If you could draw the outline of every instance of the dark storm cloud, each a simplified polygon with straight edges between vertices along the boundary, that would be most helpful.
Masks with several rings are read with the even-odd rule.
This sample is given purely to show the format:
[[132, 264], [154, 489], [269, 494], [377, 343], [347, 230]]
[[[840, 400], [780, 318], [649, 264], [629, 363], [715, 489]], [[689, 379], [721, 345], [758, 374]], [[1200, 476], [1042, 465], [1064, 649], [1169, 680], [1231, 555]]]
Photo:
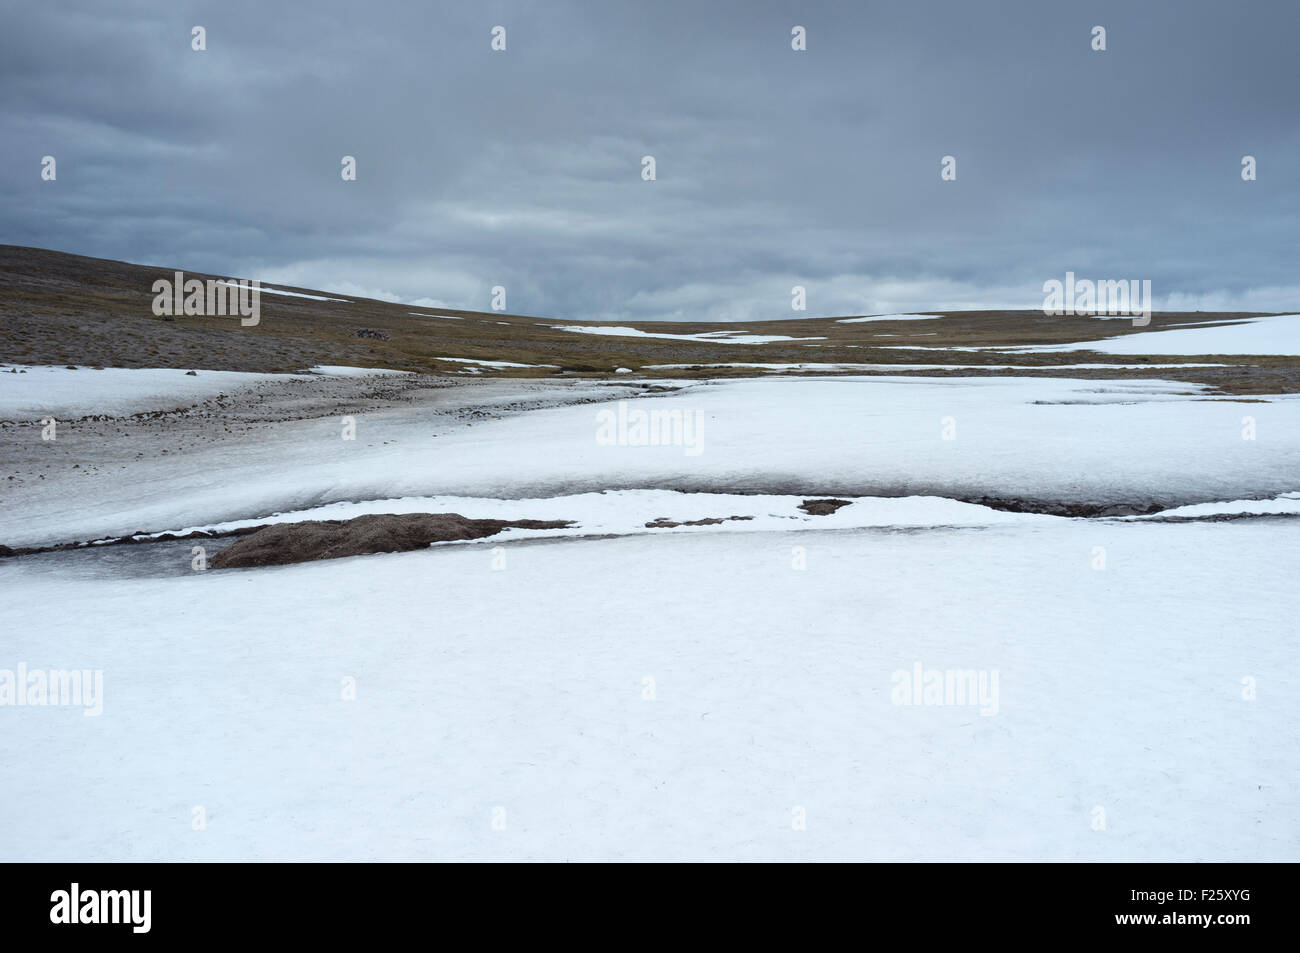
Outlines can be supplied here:
[[[357, 3], [320, 0], [309, 5], [234, 3], [8, 4], [0, 37], [1, 241], [340, 290], [486, 309], [491, 286], [507, 286], [509, 309], [570, 318], [747, 318], [788, 316], [791, 285], [806, 285], [810, 314], [982, 306], [1039, 306], [1042, 282], [1072, 270], [1084, 277], [1151, 278], [1158, 305], [1296, 309], [1300, 150], [1296, 36], [1300, 10], [1291, 2], [997, 3]], [[1240, 180], [1242, 155], [1258, 157], [1259, 181]], [[808, 52], [790, 50], [792, 25], [808, 28]], [[340, 180], [341, 156], [357, 156], [358, 181]], [[490, 28], [507, 27], [508, 51], [490, 51]], [[940, 158], [957, 157], [957, 181], [940, 182]], [[40, 181], [40, 158], [56, 156], [58, 180]], [[1107, 27], [1107, 52], [1089, 49], [1093, 25]], [[658, 181], [642, 182], [640, 158], [656, 157]], [[207, 51], [190, 50], [192, 26], [207, 28]]]

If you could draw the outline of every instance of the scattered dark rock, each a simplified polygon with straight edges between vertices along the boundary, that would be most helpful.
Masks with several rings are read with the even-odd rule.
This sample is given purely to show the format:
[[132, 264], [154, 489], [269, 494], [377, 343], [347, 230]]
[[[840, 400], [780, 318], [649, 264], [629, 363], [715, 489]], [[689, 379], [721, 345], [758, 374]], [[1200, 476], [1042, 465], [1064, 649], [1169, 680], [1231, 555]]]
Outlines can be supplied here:
[[1238, 513], [1228, 513], [1203, 516], [1180, 516], [1156, 517], [1150, 522], [1171, 523], [1214, 522], [1225, 522], [1242, 520], [1263, 521], [1300, 521], [1300, 514], [1288, 513], [1262, 514]]
[[368, 328], [359, 328], [354, 333], [354, 337], [378, 340], [389, 340], [389, 335], [381, 331]]
[[831, 515], [841, 507], [850, 505], [851, 501], [835, 499], [822, 499], [818, 500], [805, 500], [797, 507], [810, 515]]
[[1074, 503], [1037, 500], [984, 497], [964, 499], [963, 502], [975, 503], [1000, 511], [1086, 518], [1130, 516], [1135, 515], [1148, 515], [1160, 512], [1165, 506], [1159, 503], [1133, 504]]
[[753, 516], [732, 516], [725, 518], [706, 518], [690, 521], [672, 521], [667, 518], [659, 518], [644, 525], [648, 528], [672, 528], [682, 526], [695, 526], [720, 524], [726, 521], [743, 521], [752, 520]]
[[562, 528], [572, 525], [572, 521], [561, 521], [469, 519], [458, 514], [371, 514], [344, 521], [307, 521], [266, 526], [215, 554], [209, 564], [214, 569], [287, 564], [386, 552], [401, 552], [421, 549], [434, 542], [475, 539], [493, 535], [508, 527], [539, 529]]

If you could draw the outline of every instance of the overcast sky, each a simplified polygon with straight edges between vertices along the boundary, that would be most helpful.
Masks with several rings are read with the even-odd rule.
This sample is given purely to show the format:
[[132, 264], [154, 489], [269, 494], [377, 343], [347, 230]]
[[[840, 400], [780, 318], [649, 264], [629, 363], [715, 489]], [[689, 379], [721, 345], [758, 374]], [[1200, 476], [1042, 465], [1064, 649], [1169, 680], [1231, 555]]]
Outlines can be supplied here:
[[[373, 296], [487, 310], [493, 285], [505, 286], [509, 311], [582, 319], [744, 320], [789, 317], [792, 285], [807, 287], [808, 316], [977, 307], [1040, 307], [1049, 278], [1150, 279], [1158, 307], [1300, 311], [1300, 4], [1292, 0], [1060, 2], [898, 0], [890, 2], [419, 2], [4, 2], [0, 44], [0, 241]], [[342, 156], [357, 157], [357, 181], [341, 180]], [[1256, 156], [1258, 180], [1242, 181], [1242, 156]], [[792, 26], [807, 28], [807, 51], [791, 50]], [[942, 156], [956, 157], [956, 181], [940, 180]], [[193, 26], [206, 28], [206, 52], [190, 49]], [[1106, 52], [1091, 50], [1093, 26], [1106, 27]], [[41, 181], [44, 155], [56, 157], [57, 180]], [[495, 25], [506, 27], [506, 51], [489, 48]], [[642, 180], [642, 156], [655, 156], [657, 180]]]

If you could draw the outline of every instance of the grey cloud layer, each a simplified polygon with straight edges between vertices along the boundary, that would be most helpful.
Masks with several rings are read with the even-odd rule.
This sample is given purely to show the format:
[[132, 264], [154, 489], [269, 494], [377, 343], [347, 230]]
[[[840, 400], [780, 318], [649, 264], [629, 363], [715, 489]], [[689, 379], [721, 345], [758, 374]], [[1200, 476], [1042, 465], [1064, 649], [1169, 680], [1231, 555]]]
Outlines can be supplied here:
[[[481, 309], [493, 284], [506, 285], [512, 310], [566, 317], [740, 319], [788, 316], [791, 284], [807, 285], [809, 314], [985, 306], [1037, 307], [1043, 281], [1072, 270], [1084, 276], [1151, 278], [1158, 303], [1288, 310], [1300, 306], [1295, 268], [1300, 133], [1296, 58], [1290, 49], [1300, 15], [1293, 2], [998, 3], [618, 3], [360, 4], [321, 0], [310, 5], [147, 3], [7, 4], [0, 45], [1, 241]], [[509, 31], [506, 53], [489, 50], [489, 29], [499, 22]], [[1240, 181], [1241, 155], [1258, 157], [1259, 181]], [[790, 51], [790, 27], [807, 26], [809, 51]], [[39, 180], [40, 156], [58, 158], [58, 181]], [[1109, 50], [1092, 53], [1088, 30], [1106, 25]], [[957, 156], [957, 182], [939, 181], [942, 155]], [[656, 156], [659, 181], [640, 180], [640, 157]], [[358, 181], [341, 181], [339, 159], [357, 156]], [[208, 51], [190, 51], [190, 27], [206, 27]]]

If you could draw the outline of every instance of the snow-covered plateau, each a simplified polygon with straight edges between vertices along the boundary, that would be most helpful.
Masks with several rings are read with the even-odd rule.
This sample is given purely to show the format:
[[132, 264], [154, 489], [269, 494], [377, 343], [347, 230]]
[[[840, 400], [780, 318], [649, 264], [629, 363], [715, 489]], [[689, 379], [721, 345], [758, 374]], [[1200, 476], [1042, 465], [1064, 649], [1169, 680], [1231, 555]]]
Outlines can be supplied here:
[[[87, 546], [0, 559], [0, 856], [10, 860], [451, 860], [1300, 860], [1300, 591], [1300, 399], [1289, 394], [1238, 399], [1178, 380], [868, 377], [548, 384], [477, 381], [406, 404], [368, 398], [347, 414], [127, 420], [265, 386], [273, 375], [35, 368], [0, 378], [7, 479], [0, 489], [0, 545], [38, 547], [138, 534], [155, 537], [381, 513], [455, 512], [471, 518], [572, 520], [566, 529], [520, 530], [417, 550], [249, 569], [201, 569], [225, 537]], [[86, 674], [80, 703], [18, 683], [18, 672]], [[413, 383], [329, 366], [303, 375], [304, 387]], [[835, 498], [846, 505], [814, 516], [804, 503]], [[41, 441], [44, 416], [64, 421], [55, 440]], [[1055, 515], [1085, 506], [1106, 516]]]

